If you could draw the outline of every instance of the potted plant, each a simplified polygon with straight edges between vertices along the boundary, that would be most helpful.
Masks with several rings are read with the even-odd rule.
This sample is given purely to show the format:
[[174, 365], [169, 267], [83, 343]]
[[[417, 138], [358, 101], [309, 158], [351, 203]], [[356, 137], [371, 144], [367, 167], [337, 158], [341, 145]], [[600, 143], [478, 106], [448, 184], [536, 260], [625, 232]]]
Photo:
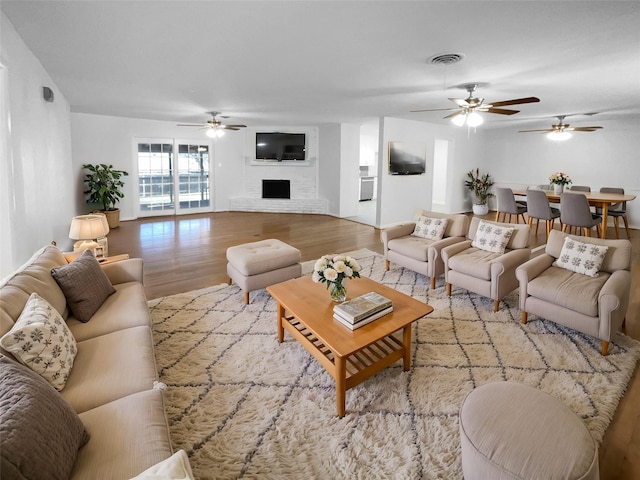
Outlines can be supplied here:
[[566, 173], [562, 172], [556, 172], [549, 177], [550, 184], [554, 186], [554, 194], [561, 194], [566, 186], [572, 183], [572, 181]]
[[473, 207], [473, 211], [475, 215], [486, 215], [488, 212], [488, 199], [495, 195], [489, 191], [494, 184], [488, 173], [481, 176], [478, 168], [474, 171], [472, 170], [467, 173], [468, 180], [465, 181], [465, 186], [471, 191], [474, 196]]
[[119, 224], [120, 210], [114, 205], [125, 196], [121, 190], [124, 184], [120, 177], [129, 175], [126, 171], [118, 170], [111, 165], [101, 164], [83, 164], [83, 168], [89, 170], [84, 181], [87, 185], [87, 189], [83, 193], [88, 195], [87, 203], [100, 205], [103, 210], [99, 210], [106, 215], [110, 229], [117, 228]]

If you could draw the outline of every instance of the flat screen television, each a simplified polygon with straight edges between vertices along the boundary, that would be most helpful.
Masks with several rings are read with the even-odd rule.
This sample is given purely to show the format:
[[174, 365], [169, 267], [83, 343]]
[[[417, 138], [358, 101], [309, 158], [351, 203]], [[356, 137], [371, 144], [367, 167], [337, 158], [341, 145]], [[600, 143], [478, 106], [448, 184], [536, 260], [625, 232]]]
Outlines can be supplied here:
[[261, 132], [256, 132], [256, 160], [274, 160], [281, 161], [285, 160], [304, 161], [306, 157], [305, 153], [306, 135], [302, 133]]
[[417, 175], [424, 174], [426, 169], [426, 145], [418, 143], [406, 142], [389, 142], [389, 174], [394, 175]]

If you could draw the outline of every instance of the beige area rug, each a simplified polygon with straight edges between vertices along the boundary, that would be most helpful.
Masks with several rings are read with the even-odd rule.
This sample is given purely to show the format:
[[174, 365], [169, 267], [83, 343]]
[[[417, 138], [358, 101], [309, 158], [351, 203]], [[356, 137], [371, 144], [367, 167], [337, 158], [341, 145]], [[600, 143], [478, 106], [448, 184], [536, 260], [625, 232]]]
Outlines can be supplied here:
[[347, 392], [345, 418], [336, 417], [334, 381], [307, 352], [286, 333], [283, 345], [276, 342], [276, 304], [264, 290], [251, 294], [251, 305], [244, 305], [242, 292], [235, 286], [224, 285], [150, 301], [160, 379], [167, 384], [166, 406], [174, 448], [187, 450], [195, 476], [206, 479], [462, 479], [457, 411], [470, 390], [488, 382], [509, 380], [531, 385], [559, 398], [583, 419], [596, 440], [600, 443], [640, 356], [640, 343], [618, 333], [606, 358], [599, 354], [601, 342], [532, 316], [527, 325], [521, 325], [516, 291], [507, 297], [498, 313], [492, 313], [493, 301], [454, 287], [452, 297], [446, 297], [443, 278], [438, 279], [437, 288], [431, 291], [426, 277], [396, 266], [385, 272], [383, 257], [365, 249], [353, 253], [363, 266], [363, 274], [434, 306], [434, 312], [414, 324], [411, 371], [403, 372], [401, 361]]

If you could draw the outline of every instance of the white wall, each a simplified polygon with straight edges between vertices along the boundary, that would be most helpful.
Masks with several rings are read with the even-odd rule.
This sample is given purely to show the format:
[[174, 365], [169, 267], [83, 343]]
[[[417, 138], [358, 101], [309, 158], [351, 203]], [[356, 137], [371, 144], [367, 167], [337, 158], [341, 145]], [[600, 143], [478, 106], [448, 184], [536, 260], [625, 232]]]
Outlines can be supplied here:
[[626, 192], [639, 197], [627, 205], [630, 224], [636, 227], [640, 226], [640, 163], [638, 153], [640, 149], [640, 118], [631, 118], [624, 120], [602, 120], [595, 116], [581, 120], [578, 116], [569, 123], [577, 125], [601, 125], [604, 129], [594, 132], [574, 132], [572, 138], [563, 142], [551, 141], [541, 134], [531, 133], [517, 133], [516, 128], [488, 130], [484, 133], [485, 144], [484, 151], [486, 169], [491, 173], [498, 186], [525, 187], [529, 185], [548, 183], [548, 176], [557, 171], [563, 171], [569, 175], [575, 185], [589, 185], [593, 191], [597, 191], [602, 187], [622, 187]]
[[328, 213], [335, 216], [339, 216], [340, 208], [340, 198], [341, 188], [338, 176], [335, 172], [340, 172], [341, 142], [341, 128], [340, 124], [327, 124], [319, 127], [319, 157], [321, 157], [321, 161], [318, 172], [319, 182], [319, 196], [328, 200]]
[[113, 164], [116, 168], [127, 171], [130, 175], [122, 178], [125, 182], [124, 192], [125, 196], [117, 205], [121, 210], [121, 220], [137, 218], [137, 185], [132, 173], [137, 171], [136, 161], [137, 157], [135, 142], [135, 138], [158, 139], [174, 139], [197, 142], [210, 145], [214, 187], [213, 196], [214, 210], [219, 211], [228, 211], [228, 199], [233, 196], [241, 195], [244, 190], [245, 166], [244, 157], [245, 131], [230, 131], [214, 142], [197, 128], [179, 127], [174, 122], [170, 122], [76, 113], [71, 113], [71, 122], [73, 161], [73, 182], [76, 208], [80, 211], [89, 211], [92, 207], [86, 204], [86, 198], [82, 193], [84, 186], [83, 182], [85, 175], [81, 164], [90, 163], [100, 163]]
[[[2, 206], [0, 224], [0, 277], [8, 274], [30, 258], [37, 249], [55, 240], [61, 248], [66, 249], [74, 243], [67, 237], [71, 218], [76, 214], [72, 191], [68, 187], [72, 172], [70, 130], [70, 105], [38, 60], [24, 43], [7, 17], [2, 13], [0, 18], [2, 78], [2, 153], [0, 172], [3, 178], [1, 198]], [[42, 86], [49, 86], [54, 91], [54, 102], [47, 102], [43, 99]]]
[[[417, 209], [431, 209], [434, 142], [436, 138], [450, 140], [448, 172], [446, 212], [451, 213], [471, 210], [471, 199], [464, 185], [464, 177], [471, 168], [482, 167], [484, 156], [482, 152], [483, 141], [481, 132], [468, 132], [466, 128], [458, 129], [447, 124], [439, 125], [386, 117], [380, 120], [380, 135], [378, 175], [377, 225], [383, 227], [411, 220]], [[394, 141], [418, 142], [426, 144], [426, 173], [422, 175], [388, 175], [388, 143]]]
[[340, 163], [339, 177], [340, 187], [340, 208], [338, 216], [343, 217], [350, 217], [358, 214], [359, 191], [360, 138], [360, 129], [359, 125], [351, 124], [341, 124]]

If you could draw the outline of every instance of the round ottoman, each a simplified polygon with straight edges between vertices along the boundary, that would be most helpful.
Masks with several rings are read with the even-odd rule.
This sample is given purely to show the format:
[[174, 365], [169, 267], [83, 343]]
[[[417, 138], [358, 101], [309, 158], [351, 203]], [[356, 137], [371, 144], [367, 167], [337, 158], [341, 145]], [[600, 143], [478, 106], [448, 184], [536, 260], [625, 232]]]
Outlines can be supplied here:
[[475, 389], [467, 396], [462, 405], [459, 420], [462, 452], [462, 469], [465, 480], [486, 479], [599, 479], [597, 445], [581, 419], [558, 399], [535, 388], [514, 382], [497, 382], [484, 385]]

